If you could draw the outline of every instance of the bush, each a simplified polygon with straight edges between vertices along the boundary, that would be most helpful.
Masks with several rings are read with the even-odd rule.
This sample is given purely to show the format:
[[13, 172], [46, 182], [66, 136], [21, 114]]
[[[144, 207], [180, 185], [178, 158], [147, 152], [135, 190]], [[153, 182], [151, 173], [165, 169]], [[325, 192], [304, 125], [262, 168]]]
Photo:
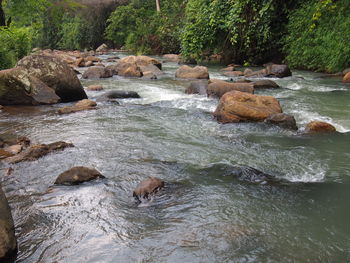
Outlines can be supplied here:
[[9, 27], [11, 28], [4, 27], [0, 27], [0, 44], [1, 42], [0, 51], [0, 69], [4, 69], [13, 67], [18, 60], [25, 56], [31, 51], [32, 45], [32, 32], [31, 28], [23, 28]]
[[350, 10], [350, 4], [348, 0], [343, 0], [335, 1], [328, 0], [324, 1], [314, 1], [306, 3], [290, 15], [290, 20], [288, 26], [288, 34], [285, 40], [286, 44], [287, 60], [290, 65], [295, 68], [300, 68], [319, 71], [334, 72], [340, 71], [350, 66], [350, 23], [348, 11]]

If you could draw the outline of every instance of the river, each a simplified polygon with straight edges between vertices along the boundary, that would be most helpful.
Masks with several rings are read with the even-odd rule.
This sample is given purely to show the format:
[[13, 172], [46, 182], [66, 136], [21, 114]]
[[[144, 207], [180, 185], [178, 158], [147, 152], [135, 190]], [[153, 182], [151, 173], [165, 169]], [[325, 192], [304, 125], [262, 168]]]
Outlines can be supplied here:
[[[350, 262], [350, 117], [350, 89], [337, 78], [321, 78], [321, 74], [303, 71], [293, 71], [293, 77], [274, 80], [283, 88], [272, 90], [258, 90], [255, 94], [272, 95], [279, 100], [285, 113], [294, 115], [300, 130], [296, 132], [260, 123], [218, 124], [211, 115], [218, 103], [217, 99], [183, 93], [190, 81], [175, 80], [174, 75], [178, 65], [174, 63], [163, 63], [165, 75], [158, 80], [131, 79], [118, 77], [100, 80], [82, 80], [83, 85], [102, 84], [106, 90], [114, 89], [137, 91], [142, 98], [121, 100], [119, 105], [108, 102], [98, 102], [98, 109], [59, 116], [54, 112], [64, 104], [49, 106], [14, 108], [2, 113], [0, 123], [1, 134], [14, 133], [27, 136], [35, 143], [48, 143], [61, 140], [74, 143], [75, 147], [45, 157], [33, 162], [25, 162], [14, 165], [13, 176], [1, 177], [4, 190], [9, 200], [15, 222], [19, 248], [17, 263], [62, 262], [192, 262], [311, 262]], [[106, 178], [76, 186], [52, 186], [57, 176], [69, 168], [81, 165], [98, 169]], [[230, 165], [253, 167], [284, 180], [284, 183], [252, 184], [227, 175], [224, 170]], [[166, 181], [166, 186], [149, 204], [137, 205], [132, 196], [132, 191], [146, 176], [156, 176]], [[330, 122], [340, 133], [305, 136], [300, 132], [308, 122], [315, 119]], [[210, 77], [225, 79], [217, 66], [209, 66]], [[89, 98], [96, 99], [104, 92], [88, 91]], [[0, 163], [0, 168], [9, 167]]]

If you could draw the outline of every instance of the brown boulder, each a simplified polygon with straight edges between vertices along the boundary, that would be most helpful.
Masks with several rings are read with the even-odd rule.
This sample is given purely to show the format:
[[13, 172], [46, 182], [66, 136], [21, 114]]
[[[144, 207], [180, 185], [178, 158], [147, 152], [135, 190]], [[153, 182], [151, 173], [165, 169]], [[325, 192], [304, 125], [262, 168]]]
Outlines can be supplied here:
[[130, 63], [123, 62], [117, 64], [116, 71], [118, 75], [126, 77], [142, 77], [143, 75], [143, 74], [140, 68], [137, 64], [132, 62]]
[[84, 67], [85, 65], [84, 59], [83, 58], [79, 58], [75, 61], [74, 65], [77, 67]]
[[10, 157], [14, 155], [13, 153], [9, 152], [4, 149], [0, 149], [0, 159], [4, 159]]
[[219, 122], [223, 123], [227, 123], [247, 121], [263, 121], [272, 114], [277, 113], [282, 113], [281, 107], [277, 99], [271, 96], [263, 96], [255, 95], [248, 93], [236, 91], [228, 92], [222, 96], [215, 112], [214, 111], [214, 116]]
[[15, 235], [15, 229], [13, 220], [10, 208], [6, 197], [0, 185], [0, 262], [7, 263], [14, 262], [17, 252], [17, 243]]
[[343, 78], [343, 82], [346, 83], [350, 83], [350, 72], [348, 72]]
[[103, 44], [99, 46], [96, 50], [96, 52], [107, 52], [108, 50], [108, 46], [105, 44]]
[[12, 145], [5, 148], [3, 150], [12, 154], [15, 155], [21, 152], [23, 148], [23, 146], [19, 144], [15, 144], [17, 145]]
[[176, 62], [178, 63], [180, 60], [180, 56], [176, 54], [166, 54], [164, 55], [163, 56], [163, 57], [165, 61]]
[[78, 102], [74, 105], [73, 106], [69, 106], [62, 108], [61, 107], [58, 111], [58, 114], [67, 114], [76, 112], [80, 111], [96, 109], [97, 103], [94, 101], [86, 99], [85, 99]]
[[245, 92], [253, 94], [254, 93], [254, 89], [252, 84], [250, 83], [237, 83], [222, 81], [216, 81], [212, 83], [211, 82], [208, 86], [207, 93], [208, 96], [213, 96], [221, 98], [225, 93], [232, 91], [236, 91]]
[[100, 178], [105, 178], [102, 174], [95, 169], [94, 168], [80, 167], [74, 167], [60, 174], [56, 180], [54, 184], [63, 185], [74, 185], [81, 184], [81, 183], [93, 180]]
[[220, 70], [223, 71], [234, 71], [235, 69], [235, 67], [233, 66], [229, 66]]
[[[88, 62], [85, 62], [84, 66], [86, 67], [90, 67], [94, 65], [95, 64], [91, 61], [86, 61]], [[98, 66], [97, 64], [96, 66]]]
[[251, 72], [250, 74], [248, 70], [246, 74], [244, 74], [245, 76], [246, 77], [256, 78], [265, 77], [267, 73], [266, 69], [262, 69], [260, 70]]
[[191, 82], [190, 86], [186, 89], [185, 93], [188, 94], [192, 94], [207, 95], [208, 81], [204, 81], [198, 80], [200, 81]]
[[203, 66], [197, 66], [193, 68], [189, 66], [185, 65], [182, 66], [176, 70], [175, 76], [176, 78], [191, 79], [209, 79], [209, 75], [208, 68]]
[[309, 123], [308, 123], [305, 129], [305, 132], [310, 133], [325, 133], [336, 132], [336, 128], [332, 125], [328, 123], [319, 121], [313, 121]]
[[281, 78], [291, 76], [292, 74], [288, 66], [284, 64], [270, 64], [266, 66], [266, 76]]
[[25, 150], [18, 154], [14, 156], [4, 159], [5, 162], [10, 163], [16, 163], [24, 161], [33, 161], [38, 159], [50, 153], [55, 151], [62, 150], [68, 147], [73, 147], [75, 146], [71, 143], [61, 142], [54, 142], [56, 143], [47, 144], [43, 144], [33, 145], [29, 147]]
[[261, 89], [265, 88], [263, 89], [274, 88], [280, 88], [280, 86], [278, 84], [271, 80], [267, 80], [266, 79], [262, 80], [258, 80], [253, 82], [253, 85], [255, 89]]
[[246, 76], [247, 76], [253, 73], [253, 70], [252, 70], [248, 68], [246, 68], [243, 73], [245, 77]]
[[91, 85], [86, 88], [88, 91], [102, 91], [103, 89], [104, 88], [100, 85]]
[[0, 71], [0, 103], [4, 105], [31, 105], [48, 104], [52, 104], [56, 103], [60, 101], [60, 97], [56, 95], [55, 90], [51, 88], [39, 79], [34, 76], [28, 72], [28, 70], [22, 67], [17, 67], [11, 69]]
[[94, 66], [92, 67], [91, 67], [84, 72], [82, 77], [85, 79], [95, 79], [104, 78], [108, 78], [113, 76], [113, 73], [109, 70], [104, 67], [98, 66]]
[[229, 77], [237, 77], [244, 76], [244, 73], [241, 71], [227, 71], [222, 74]]
[[156, 66], [152, 64], [147, 64], [149, 65], [142, 65], [141, 64], [140, 69], [143, 74], [143, 76], [146, 76], [148, 74], [152, 74], [157, 77], [163, 74], [163, 72]]
[[56, 94], [60, 97], [62, 102], [67, 102], [79, 100], [87, 98], [87, 96], [80, 82], [72, 68], [69, 66], [62, 60], [54, 56], [38, 55], [34, 54], [23, 58], [17, 62], [17, 67], [22, 67], [26, 69], [27, 73], [30, 77], [34, 77], [38, 79], [54, 90]]
[[156, 66], [161, 70], [162, 68], [162, 63], [157, 60], [153, 58], [146, 56], [129, 56], [122, 58], [119, 62], [120, 64], [125, 63], [136, 63], [137, 66], [146, 66], [152, 64]]
[[84, 58], [84, 61], [87, 62], [91, 61], [92, 62], [99, 62], [103, 61], [99, 58], [95, 56], [88, 56]]
[[161, 180], [161, 179], [154, 177], [148, 177], [148, 178], [142, 181], [136, 188], [133, 192], [133, 196], [140, 201], [142, 200], [140, 199], [148, 198], [150, 194], [151, 194], [164, 187], [164, 181]]
[[295, 118], [291, 115], [290, 115], [283, 113], [277, 113], [271, 115], [267, 118], [266, 118], [264, 122], [270, 124], [277, 125], [283, 128], [295, 130], [299, 129], [297, 127]]

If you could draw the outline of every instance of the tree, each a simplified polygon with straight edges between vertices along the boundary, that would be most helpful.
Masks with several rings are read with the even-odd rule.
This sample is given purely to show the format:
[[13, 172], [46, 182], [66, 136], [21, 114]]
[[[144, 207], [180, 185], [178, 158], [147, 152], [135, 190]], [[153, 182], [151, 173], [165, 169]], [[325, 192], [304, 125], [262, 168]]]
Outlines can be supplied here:
[[160, 12], [160, 0], [156, 0], [156, 4], [157, 12]]
[[3, 10], [2, 5], [3, 0], [0, 0], [0, 26], [6, 26], [5, 15]]

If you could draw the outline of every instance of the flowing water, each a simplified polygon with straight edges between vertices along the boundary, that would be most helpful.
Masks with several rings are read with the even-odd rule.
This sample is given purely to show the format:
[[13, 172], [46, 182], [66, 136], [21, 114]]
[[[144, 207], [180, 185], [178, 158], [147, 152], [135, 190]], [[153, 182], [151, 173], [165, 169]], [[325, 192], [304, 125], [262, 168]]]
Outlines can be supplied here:
[[[146, 80], [115, 77], [102, 80], [82, 81], [84, 85], [101, 84], [107, 89], [131, 90], [139, 93], [143, 99], [127, 99], [118, 104], [100, 101], [96, 110], [59, 116], [54, 112], [60, 105], [8, 109], [0, 114], [1, 134], [14, 133], [27, 136], [35, 143], [48, 143], [61, 140], [74, 143], [75, 147], [51, 154], [36, 161], [13, 165], [14, 174], [0, 177], [14, 216], [19, 247], [18, 262], [238, 262], [350, 262], [350, 132], [350, 87], [341, 83], [339, 79], [322, 79], [319, 74], [295, 71], [292, 77], [275, 80], [283, 88], [275, 90], [260, 90], [257, 94], [272, 95], [278, 98], [285, 112], [294, 115], [301, 131], [307, 122], [316, 119], [332, 123], [340, 133], [321, 135], [307, 135], [259, 123], [219, 124], [211, 117], [219, 100], [197, 95], [184, 94], [188, 81], [174, 79], [174, 73], [178, 65], [174, 63], [163, 63], [164, 76], [158, 80]], [[57, 176], [69, 168], [80, 165], [97, 168], [107, 178], [77, 186], [52, 186]], [[284, 183], [254, 184], [240, 180], [224, 172], [228, 165], [253, 167], [284, 180]], [[166, 187], [147, 204], [138, 205], [132, 197], [132, 191], [146, 176], [156, 176], [166, 181]], [[211, 78], [224, 78], [217, 67], [209, 67]], [[96, 99], [104, 92], [87, 92], [90, 98]], [[0, 168], [8, 168], [4, 163]]]

